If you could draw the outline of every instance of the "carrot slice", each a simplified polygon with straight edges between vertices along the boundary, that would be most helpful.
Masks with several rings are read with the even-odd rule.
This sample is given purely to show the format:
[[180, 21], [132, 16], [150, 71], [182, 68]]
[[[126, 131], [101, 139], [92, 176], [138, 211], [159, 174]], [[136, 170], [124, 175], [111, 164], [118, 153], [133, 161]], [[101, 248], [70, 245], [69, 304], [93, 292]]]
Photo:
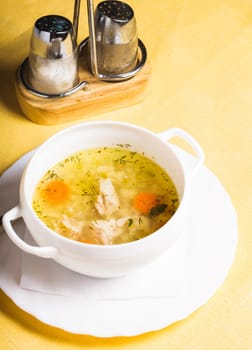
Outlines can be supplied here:
[[50, 182], [49, 182], [46, 187], [44, 192], [45, 194], [45, 196], [48, 202], [55, 204], [61, 203], [67, 200], [69, 196], [70, 190], [69, 191], [69, 186], [64, 183], [65, 182], [55, 180]]
[[96, 244], [93, 240], [89, 239], [83, 239], [83, 238], [78, 241], [80, 242], [90, 244]]
[[134, 208], [142, 214], [144, 215], [148, 215], [149, 214], [151, 209], [157, 204], [157, 196], [153, 193], [145, 192], [141, 192], [136, 195], [133, 201], [133, 204]]

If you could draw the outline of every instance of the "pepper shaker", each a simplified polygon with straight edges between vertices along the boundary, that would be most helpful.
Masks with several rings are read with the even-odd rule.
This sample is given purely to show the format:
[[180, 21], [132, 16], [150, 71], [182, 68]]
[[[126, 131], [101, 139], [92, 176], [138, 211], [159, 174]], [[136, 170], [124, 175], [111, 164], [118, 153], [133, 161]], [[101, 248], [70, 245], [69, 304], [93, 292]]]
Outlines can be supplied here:
[[102, 74], [118, 74], [128, 72], [135, 68], [137, 62], [138, 46], [137, 26], [133, 10], [129, 5], [121, 1], [104, 1], [99, 3], [95, 12], [95, 30], [97, 57], [97, 61], [98, 71]]

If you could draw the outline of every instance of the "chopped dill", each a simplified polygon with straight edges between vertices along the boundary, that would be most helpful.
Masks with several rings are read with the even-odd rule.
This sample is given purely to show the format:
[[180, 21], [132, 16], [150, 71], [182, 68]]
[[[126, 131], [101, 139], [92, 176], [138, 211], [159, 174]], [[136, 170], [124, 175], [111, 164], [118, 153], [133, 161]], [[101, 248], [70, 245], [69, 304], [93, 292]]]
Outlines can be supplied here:
[[127, 149], [131, 147], [131, 145], [129, 144], [117, 144], [115, 145], [122, 148], [126, 148]]
[[164, 181], [165, 180], [167, 182], [169, 182], [170, 181], [167, 175], [168, 174], [166, 174], [162, 172], [161, 175]]
[[128, 221], [128, 227], [131, 227], [133, 223], [133, 219], [131, 218], [129, 218]]
[[75, 154], [70, 156], [64, 160], [64, 163], [70, 163], [68, 162], [79, 163], [81, 160], [81, 158], [79, 154]]
[[46, 181], [51, 180], [59, 180], [63, 181], [63, 180], [54, 170], [50, 170], [46, 173], [48, 174], [46, 178], [45, 179]]
[[178, 199], [171, 199], [171, 201], [173, 205], [177, 205], [178, 201]]
[[127, 159], [126, 160], [127, 155], [124, 155], [119, 158], [114, 160], [115, 163], [119, 162], [117, 163], [124, 165], [128, 163], [132, 163], [132, 161]]
[[84, 189], [81, 191], [81, 195], [84, 196], [94, 196], [98, 195], [98, 191], [97, 191], [95, 186], [92, 184], [91, 184], [88, 190]]

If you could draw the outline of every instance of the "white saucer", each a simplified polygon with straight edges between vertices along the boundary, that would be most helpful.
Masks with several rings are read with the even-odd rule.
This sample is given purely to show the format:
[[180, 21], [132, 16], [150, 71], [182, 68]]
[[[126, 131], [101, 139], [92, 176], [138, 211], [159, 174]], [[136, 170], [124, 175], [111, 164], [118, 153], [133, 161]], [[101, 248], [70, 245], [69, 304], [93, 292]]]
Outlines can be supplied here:
[[[184, 292], [172, 298], [166, 297], [153, 298], [148, 297], [131, 300], [92, 300], [80, 297], [69, 297], [45, 294], [22, 289], [19, 284], [20, 259], [21, 253], [3, 233], [0, 237], [0, 287], [14, 302], [19, 307], [49, 325], [60, 328], [72, 333], [93, 335], [99, 337], [129, 336], [138, 335], [150, 331], [158, 330], [186, 317], [209, 300], [223, 282], [233, 261], [237, 242], [237, 220], [235, 211], [228, 195], [214, 174], [205, 167], [202, 167], [192, 180], [191, 185], [192, 196], [191, 201], [192, 211], [191, 218], [188, 224], [188, 232], [190, 240], [189, 249], [187, 253], [187, 281]], [[194, 158], [182, 150], [174, 148], [186, 169], [190, 168], [194, 162]]]

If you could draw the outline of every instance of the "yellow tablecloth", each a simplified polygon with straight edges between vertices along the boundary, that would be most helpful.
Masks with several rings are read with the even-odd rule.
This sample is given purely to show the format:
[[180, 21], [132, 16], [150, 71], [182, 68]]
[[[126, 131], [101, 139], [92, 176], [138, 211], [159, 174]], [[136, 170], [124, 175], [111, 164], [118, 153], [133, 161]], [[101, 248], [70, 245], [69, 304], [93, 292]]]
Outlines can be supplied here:
[[[157, 132], [170, 127], [181, 127], [188, 131], [199, 141], [206, 153], [206, 164], [218, 177], [230, 195], [238, 214], [239, 226], [239, 241], [235, 261], [224, 283], [208, 303], [186, 319], [162, 330], [131, 338], [98, 339], [90, 336], [69, 334], [45, 325], [19, 309], [4, 293], [0, 291], [0, 348], [5, 350], [54, 349], [127, 349], [222, 350], [252, 350], [252, 255], [251, 214], [252, 106], [252, 5], [251, 1], [223, 0], [187, 0], [148, 0], [142, 1], [132, 0], [128, 2], [134, 8], [138, 26], [139, 35], [147, 47], [152, 69], [152, 73], [144, 101], [136, 105], [90, 118], [89, 120], [115, 120], [131, 122], [145, 127]], [[36, 18], [49, 13], [61, 14], [71, 19], [73, 11], [73, 1], [60, 1], [11, 0], [0, 2], [0, 89], [1, 93], [0, 112], [0, 174], [22, 155], [37, 146], [51, 135], [68, 125], [44, 126], [35, 124], [25, 118], [16, 101], [14, 89], [14, 74], [17, 67], [28, 53], [31, 29]], [[86, 4], [83, 0], [80, 20], [79, 41], [87, 36], [87, 27]]]

